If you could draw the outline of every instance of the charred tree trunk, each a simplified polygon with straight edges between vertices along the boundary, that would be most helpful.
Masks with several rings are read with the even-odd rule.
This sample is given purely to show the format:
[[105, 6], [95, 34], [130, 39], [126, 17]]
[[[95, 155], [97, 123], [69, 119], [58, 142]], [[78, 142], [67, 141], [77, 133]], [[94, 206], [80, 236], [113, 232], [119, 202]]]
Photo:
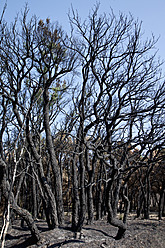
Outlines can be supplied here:
[[82, 88], [81, 97], [79, 103], [78, 109], [80, 117], [79, 127], [77, 135], [77, 144], [79, 145], [78, 149], [79, 155], [79, 162], [80, 182], [80, 192], [79, 190], [80, 196], [80, 205], [79, 218], [77, 226], [77, 232], [81, 232], [83, 224], [84, 224], [86, 210], [86, 206], [85, 187], [85, 167], [84, 162], [85, 158], [84, 157], [85, 145], [84, 147], [85, 141], [85, 135], [86, 135], [84, 131], [85, 111], [85, 104], [84, 102], [85, 98], [86, 82], [87, 84], [89, 70], [88, 65], [84, 65], [83, 69], [82, 67], [83, 80], [83, 84]]
[[[41, 161], [41, 157], [38, 153], [33, 142], [31, 135], [28, 129], [28, 127], [26, 131], [27, 135], [27, 139], [33, 155], [38, 165], [39, 176], [41, 181], [41, 184], [49, 200], [49, 211], [51, 216], [52, 222], [52, 223], [50, 226], [48, 222], [49, 229], [50, 228], [52, 229], [58, 226], [58, 220], [56, 206], [56, 201], [51, 188], [47, 181], [44, 173], [43, 166]], [[47, 199], [44, 199], [45, 205], [43, 206], [47, 206]], [[45, 211], [47, 212], [48, 210], [46, 207]], [[50, 207], [51, 205], [51, 209]], [[43, 196], [44, 198], [44, 195]]]
[[159, 220], [161, 220], [164, 214], [163, 212], [164, 208], [165, 198], [165, 181], [163, 181], [162, 184], [162, 188], [160, 193], [159, 206], [159, 213], [158, 214]]
[[[53, 221], [52, 222], [52, 228], [54, 228], [58, 226], [58, 222], [56, 206], [56, 201], [51, 189], [48, 183], [47, 182], [44, 172], [42, 163], [41, 159], [41, 155], [39, 154], [33, 141], [32, 134], [31, 134], [29, 125], [30, 119], [28, 114], [26, 117], [26, 129], [25, 127], [26, 136], [29, 147], [29, 149], [37, 163], [40, 176], [41, 183], [49, 199], [51, 206], [50, 213]], [[13, 110], [18, 122], [19, 126], [22, 128], [23, 128], [23, 124], [21, 120], [21, 118], [17, 109], [16, 103], [14, 101], [13, 103]], [[29, 108], [29, 114], [31, 109], [32, 108]]]
[[15, 202], [14, 199], [13, 195], [11, 200], [13, 209], [19, 216], [23, 218], [24, 222], [25, 221], [31, 232], [32, 236], [37, 243], [40, 239], [40, 233], [37, 227], [34, 222], [34, 220], [30, 213], [25, 209], [20, 208]]
[[33, 192], [32, 190], [33, 194], [33, 215], [34, 219], [37, 219], [37, 192], [36, 187], [37, 186], [36, 183], [35, 177], [33, 172], [32, 175], [32, 186]]
[[101, 159], [100, 163], [99, 174], [97, 180], [96, 195], [96, 219], [98, 220], [102, 218], [102, 180], [103, 166], [103, 162]]
[[143, 205], [144, 219], [149, 219], [150, 202], [150, 186], [149, 179], [149, 175], [146, 175], [144, 185], [143, 184], [141, 178], [140, 179], [141, 188], [143, 200]]
[[44, 97], [44, 123], [46, 135], [46, 139], [47, 147], [50, 157], [50, 161], [51, 163], [54, 176], [55, 184], [55, 192], [57, 208], [58, 218], [59, 224], [62, 224], [64, 220], [64, 209], [63, 205], [62, 188], [62, 183], [60, 169], [58, 164], [57, 161], [55, 153], [53, 141], [50, 128], [49, 113], [49, 93], [47, 88], [46, 88], [43, 95]]
[[92, 224], [93, 222], [94, 217], [94, 213], [93, 198], [93, 194], [92, 183], [88, 186], [87, 187], [87, 200], [88, 206], [87, 204], [88, 210], [88, 224]]
[[[36, 173], [33, 168], [33, 170], [32, 170], [38, 186], [40, 191], [40, 194], [42, 199], [42, 203], [43, 207], [41, 215], [42, 218], [46, 217], [46, 219], [48, 226], [50, 230], [53, 229], [58, 226], [58, 221], [56, 212], [53, 212], [56, 210], [56, 206], [53, 205], [56, 204], [52, 202], [54, 202], [52, 195], [53, 196], [49, 187], [48, 186], [47, 190], [43, 187], [41, 186], [42, 182], [42, 180], [40, 184], [39, 176], [37, 175], [41, 173]], [[38, 202], [37, 205], [39, 206]], [[54, 208], [51, 207], [54, 206]], [[37, 209], [38, 211], [40, 210], [38, 209]], [[52, 201], [51, 199], [52, 196]]]
[[7, 201], [11, 204], [13, 209], [18, 215], [24, 219], [31, 232], [32, 236], [33, 237], [35, 242], [37, 242], [39, 241], [41, 237], [40, 238], [40, 233], [35, 223], [34, 224], [34, 220], [31, 215], [28, 211], [19, 207], [15, 201], [14, 196], [12, 192], [10, 192], [10, 186], [8, 180], [6, 176], [6, 167], [7, 167], [4, 161], [0, 158], [0, 171], [1, 171], [3, 176], [2, 183], [3, 194]]
[[72, 229], [75, 233], [76, 232], [78, 223], [79, 213], [79, 201], [78, 184], [78, 177], [77, 173], [76, 158], [75, 154], [74, 154], [72, 162], [72, 170], [73, 176], [72, 174], [73, 188], [72, 205]]
[[144, 203], [144, 219], [149, 219], [150, 217], [149, 218], [150, 212], [150, 189], [151, 191], [150, 182], [150, 178], [149, 173], [147, 173], [146, 178], [146, 197]]
[[85, 218], [86, 209], [86, 205], [85, 188], [85, 172], [84, 159], [83, 146], [84, 146], [82, 142], [80, 142], [80, 146], [79, 153], [80, 153], [79, 157], [80, 173], [80, 205], [79, 218], [77, 228], [77, 232], [81, 232], [84, 222]]
[[135, 217], [139, 218], [141, 214], [143, 205], [143, 196], [141, 192], [141, 191], [140, 189], [137, 197], [138, 198], [137, 201], [137, 216]]
[[114, 213], [114, 217], [117, 216], [118, 204], [119, 200], [119, 196], [121, 185], [122, 180], [121, 179], [117, 179], [114, 191], [113, 198], [113, 205]]
[[[113, 208], [111, 203], [112, 201], [111, 197], [112, 195], [112, 185], [114, 181], [115, 171], [115, 169], [112, 173], [111, 178], [112, 179], [108, 181], [107, 190], [107, 207], [108, 215], [108, 219], [107, 219], [110, 224], [116, 227], [118, 227], [118, 232], [115, 238], [117, 240], [118, 240], [124, 237], [126, 229], [127, 229], [126, 222], [126, 216], [125, 219], [123, 221], [118, 219], [117, 219], [115, 214], [116, 210], [114, 209]], [[126, 213], [128, 210], [129, 209], [126, 209]]]
[[18, 183], [17, 190], [15, 198], [15, 201], [17, 204], [18, 200], [18, 199], [20, 192], [23, 182], [25, 175], [25, 171], [23, 171], [21, 175]]
[[88, 216], [88, 224], [91, 224], [93, 222], [94, 216], [94, 210], [93, 193], [93, 187], [94, 179], [95, 167], [96, 159], [96, 155], [95, 153], [91, 162], [91, 166], [90, 164], [89, 157], [89, 153], [87, 149], [87, 147], [85, 153], [86, 166], [88, 174], [88, 178], [87, 193], [87, 200]]

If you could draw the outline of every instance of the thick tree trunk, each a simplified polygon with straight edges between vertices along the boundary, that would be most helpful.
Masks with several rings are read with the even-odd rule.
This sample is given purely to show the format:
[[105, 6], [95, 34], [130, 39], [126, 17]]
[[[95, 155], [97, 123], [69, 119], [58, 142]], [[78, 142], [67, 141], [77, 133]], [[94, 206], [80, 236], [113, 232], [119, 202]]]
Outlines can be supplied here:
[[64, 220], [64, 209], [63, 205], [62, 188], [62, 183], [60, 169], [58, 164], [57, 161], [55, 153], [53, 139], [51, 133], [49, 117], [49, 94], [48, 89], [45, 89], [43, 96], [44, 96], [44, 114], [43, 112], [44, 118], [44, 123], [46, 135], [46, 139], [47, 147], [50, 157], [50, 159], [54, 176], [55, 184], [55, 192], [57, 208], [58, 218], [59, 224], [62, 224]]
[[40, 239], [40, 233], [37, 227], [34, 222], [34, 220], [29, 212], [25, 209], [20, 208], [15, 202], [14, 199], [13, 195], [12, 198], [12, 205], [13, 209], [19, 216], [23, 218], [24, 222], [25, 221], [31, 232], [32, 236], [37, 243]]
[[119, 200], [119, 196], [121, 185], [122, 180], [120, 179], [118, 179], [116, 183], [114, 192], [113, 197], [113, 203], [114, 217], [118, 216], [117, 215], [118, 206]]
[[118, 227], [118, 232], [115, 238], [117, 240], [118, 240], [124, 237], [127, 226], [126, 225], [126, 217], [125, 219], [125, 223], [121, 220], [117, 219], [115, 214], [116, 210], [112, 208], [111, 199], [111, 195], [112, 185], [115, 173], [114, 171], [112, 174], [112, 180], [110, 180], [108, 181], [107, 190], [107, 207], [108, 215], [108, 219], [107, 219], [110, 224], [116, 227]]
[[115, 217], [113, 217], [113, 211], [110, 205], [111, 205], [109, 202], [108, 206], [109, 205], [107, 209], [108, 211], [108, 222], [112, 225], [116, 227], [118, 227], [118, 232], [115, 238], [117, 240], [118, 240], [124, 237], [126, 229], [127, 229], [127, 227], [125, 223], [123, 223], [123, 221], [118, 219]]
[[[31, 149], [33, 155], [38, 165], [39, 175], [40, 173], [40, 178], [42, 186], [44, 189], [48, 197], [49, 204], [49, 211], [51, 216], [52, 222], [51, 227], [48, 223], [48, 225], [51, 229], [57, 227], [58, 225], [58, 220], [56, 206], [56, 201], [51, 189], [51, 188], [47, 181], [44, 173], [43, 166], [41, 161], [41, 157], [38, 153], [36, 149], [32, 139], [31, 135], [27, 130], [27, 139]], [[48, 200], [44, 199], [45, 202]], [[47, 205], [47, 203], [44, 204]], [[46, 211], [48, 210], [47, 208]]]

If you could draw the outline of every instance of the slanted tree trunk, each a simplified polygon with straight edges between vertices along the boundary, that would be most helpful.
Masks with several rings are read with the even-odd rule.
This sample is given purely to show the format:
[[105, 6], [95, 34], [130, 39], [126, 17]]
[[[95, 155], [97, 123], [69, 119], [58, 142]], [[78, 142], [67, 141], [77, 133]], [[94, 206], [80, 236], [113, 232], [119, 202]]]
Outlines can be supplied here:
[[21, 174], [21, 176], [20, 176], [17, 188], [17, 190], [15, 198], [15, 201], [17, 204], [18, 200], [18, 199], [20, 192], [23, 182], [25, 176], [25, 172], [24, 170]]
[[9, 182], [6, 175], [6, 168], [7, 166], [4, 161], [0, 158], [0, 172], [1, 172], [3, 176], [2, 180], [2, 184], [3, 194], [6, 199], [11, 205], [13, 209], [18, 215], [24, 219], [31, 232], [32, 236], [33, 237], [35, 242], [37, 242], [39, 241], [41, 237], [40, 238], [40, 233], [34, 221], [34, 220], [31, 215], [28, 211], [19, 207], [16, 202], [14, 198], [14, 196], [12, 192], [10, 192], [10, 187]]
[[54, 176], [55, 186], [55, 193], [57, 208], [58, 218], [59, 224], [62, 224], [64, 220], [64, 209], [63, 205], [62, 188], [62, 183], [60, 169], [58, 164], [57, 161], [54, 148], [53, 139], [51, 133], [49, 117], [49, 95], [48, 88], [45, 88], [43, 96], [44, 98], [44, 123], [46, 135], [46, 139], [47, 147], [50, 157], [50, 160]]
[[24, 221], [25, 221], [31, 232], [32, 236], [37, 243], [40, 239], [40, 233], [36, 225], [35, 224], [34, 220], [31, 214], [25, 209], [20, 208], [15, 202], [14, 197], [12, 194], [11, 201], [13, 210], [21, 217], [22, 217]]
[[[55, 204], [52, 205], [53, 199], [51, 201], [51, 199], [52, 196], [51, 191], [49, 188], [49, 186], [46, 191], [45, 188], [41, 186], [42, 182], [42, 180], [40, 184], [40, 182], [38, 174], [40, 173], [36, 173], [32, 167], [32, 169], [33, 173], [37, 182], [40, 192], [42, 200], [43, 207], [42, 214], [42, 218], [46, 217], [46, 219], [48, 226], [50, 230], [53, 229], [58, 226], [58, 221], [56, 211], [54, 215], [54, 211], [56, 210], [56, 205], [52, 210], [52, 206]], [[50, 193], [47, 192], [50, 190]], [[37, 205], [39, 205], [38, 203]], [[49, 195], [50, 194], [50, 197]]]

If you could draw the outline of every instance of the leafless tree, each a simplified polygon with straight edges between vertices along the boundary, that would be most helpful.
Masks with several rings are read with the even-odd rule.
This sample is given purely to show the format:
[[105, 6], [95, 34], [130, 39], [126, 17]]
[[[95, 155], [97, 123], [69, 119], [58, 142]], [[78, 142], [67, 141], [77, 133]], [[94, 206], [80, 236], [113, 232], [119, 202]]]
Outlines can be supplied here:
[[[77, 225], [77, 231], [81, 230], [85, 217], [86, 207], [85, 188], [93, 183], [89, 180], [86, 184], [86, 172], [93, 171], [89, 166], [88, 154], [91, 153], [93, 157], [97, 154], [97, 159], [101, 160], [105, 165], [108, 172], [106, 195], [108, 218], [109, 223], [119, 228], [116, 239], [120, 238], [124, 235], [126, 228], [126, 220], [129, 209], [129, 203], [127, 185], [124, 181], [125, 173], [133, 171], [133, 167], [139, 168], [138, 162], [133, 166], [129, 155], [131, 151], [141, 148], [139, 151], [140, 156], [147, 150], [147, 157], [150, 145], [156, 149], [156, 145], [158, 140], [154, 132], [160, 132], [161, 128], [158, 123], [153, 124], [158, 112], [162, 111], [162, 105], [164, 102], [164, 92], [163, 83], [161, 80], [161, 62], [156, 61], [156, 53], [153, 51], [156, 41], [154, 37], [145, 41], [142, 40], [141, 24], [132, 17], [121, 14], [117, 17], [111, 12], [108, 18], [105, 14], [98, 16], [99, 5], [96, 5], [87, 19], [83, 22], [76, 11], [72, 10], [70, 17], [71, 28], [72, 32], [78, 35], [70, 41], [77, 46], [72, 49], [79, 54], [81, 77], [80, 90], [77, 91], [77, 98], [74, 98], [74, 112], [77, 117], [77, 141], [79, 157], [80, 189], [80, 204], [79, 221]], [[117, 210], [121, 191], [125, 207], [125, 213], [122, 221], [117, 218]], [[162, 137], [164, 138], [164, 127], [163, 125]], [[160, 146], [163, 140], [161, 137]], [[151, 164], [148, 169], [152, 168]]]

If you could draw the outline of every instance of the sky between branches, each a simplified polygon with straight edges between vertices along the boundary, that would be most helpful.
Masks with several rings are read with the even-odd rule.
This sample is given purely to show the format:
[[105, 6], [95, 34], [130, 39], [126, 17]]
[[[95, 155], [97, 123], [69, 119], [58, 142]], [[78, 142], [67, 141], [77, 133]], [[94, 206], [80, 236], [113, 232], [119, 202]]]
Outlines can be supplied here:
[[[104, 12], [108, 14], [110, 11], [110, 6], [116, 15], [121, 11], [126, 14], [131, 13], [135, 19], [143, 22], [142, 29], [144, 32], [144, 37], [151, 37], [152, 33], [154, 34], [156, 38], [160, 37], [157, 44], [158, 54], [162, 60], [165, 60], [165, 27], [164, 29], [165, 21], [165, 0], [100, 0], [100, 14]], [[69, 24], [67, 15], [72, 4], [74, 9], [77, 9], [82, 20], [86, 18], [89, 12], [96, 2], [96, 0], [34, 0], [7, 0], [7, 8], [4, 17], [7, 22], [13, 21], [17, 13], [21, 11], [24, 7], [27, 2], [30, 9], [30, 15], [34, 14], [38, 17], [44, 20], [48, 17], [53, 21], [57, 21], [61, 24], [65, 31], [69, 30]], [[0, 0], [0, 9], [1, 13], [6, 0]], [[165, 69], [162, 70], [165, 72]]]

